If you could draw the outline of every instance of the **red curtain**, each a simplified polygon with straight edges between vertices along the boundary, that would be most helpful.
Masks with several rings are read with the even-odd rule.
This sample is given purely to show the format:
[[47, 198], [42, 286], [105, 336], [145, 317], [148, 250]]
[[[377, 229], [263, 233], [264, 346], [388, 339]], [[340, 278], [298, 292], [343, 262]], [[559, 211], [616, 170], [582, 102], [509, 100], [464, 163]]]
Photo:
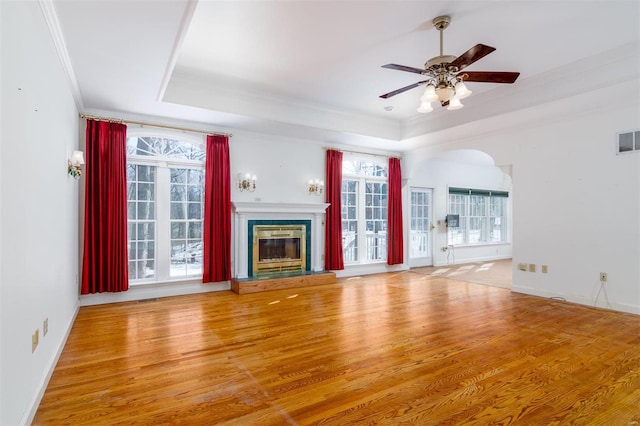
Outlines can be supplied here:
[[342, 152], [333, 150], [327, 150], [326, 154], [326, 184], [325, 188], [326, 202], [330, 204], [326, 211], [325, 224], [325, 270], [340, 270], [344, 269], [342, 240], [342, 221], [341, 200], [342, 178]]
[[403, 263], [403, 233], [402, 210], [402, 188], [400, 160], [397, 158], [389, 158], [388, 177], [388, 228], [387, 251], [387, 264], [391, 265]]
[[86, 131], [86, 158], [85, 171], [86, 181], [85, 204], [84, 247], [81, 294], [109, 292], [120, 292], [128, 290], [127, 216], [126, 146], [126, 134], [127, 128], [125, 124], [93, 120], [87, 120]]
[[205, 178], [205, 186], [203, 238], [203, 283], [226, 281], [231, 280], [231, 199], [229, 149], [227, 136], [215, 135], [208, 135], [206, 143]]

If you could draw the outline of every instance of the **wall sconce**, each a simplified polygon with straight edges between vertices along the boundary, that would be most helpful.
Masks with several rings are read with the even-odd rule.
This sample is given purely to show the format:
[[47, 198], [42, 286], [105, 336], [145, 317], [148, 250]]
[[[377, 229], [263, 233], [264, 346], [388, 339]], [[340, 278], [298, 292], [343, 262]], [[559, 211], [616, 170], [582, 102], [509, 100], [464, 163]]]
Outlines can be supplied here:
[[249, 173], [238, 173], [237, 177], [238, 183], [238, 188], [242, 191], [247, 191], [251, 192], [255, 191], [256, 187], [256, 175], [252, 175]]
[[308, 189], [309, 195], [314, 194], [312, 195], [320, 196], [323, 192], [324, 186], [324, 182], [320, 180], [316, 179], [315, 181], [313, 180], [309, 180], [308, 185]]
[[72, 155], [70, 159], [68, 159], [68, 174], [72, 176], [74, 179], [78, 180], [82, 174], [81, 165], [85, 165], [83, 153], [84, 152], [75, 150], [77, 151], [73, 151]]

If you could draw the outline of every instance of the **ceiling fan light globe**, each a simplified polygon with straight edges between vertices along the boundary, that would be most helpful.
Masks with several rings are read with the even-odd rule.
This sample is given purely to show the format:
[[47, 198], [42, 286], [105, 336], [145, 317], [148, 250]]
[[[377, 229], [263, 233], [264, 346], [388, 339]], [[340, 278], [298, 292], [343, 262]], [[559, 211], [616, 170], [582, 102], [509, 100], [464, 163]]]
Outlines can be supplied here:
[[428, 102], [422, 101], [418, 109], [417, 108], [417, 112], [422, 113], [428, 113], [433, 111], [433, 107], [432, 107], [430, 102]]
[[466, 98], [472, 94], [472, 91], [468, 89], [464, 83], [464, 82], [460, 81], [456, 83], [455, 88], [455, 93], [454, 97], [459, 98], [457, 99], [462, 99]]
[[428, 85], [425, 90], [424, 94], [421, 98], [421, 102], [429, 102], [427, 103], [439, 101], [438, 100], [438, 95], [436, 94], [435, 87], [431, 85]]
[[449, 101], [452, 97], [454, 93], [454, 89], [452, 87], [446, 86], [442, 86], [444, 87], [438, 87], [435, 91], [438, 97], [438, 101], [443, 102]]
[[454, 97], [452, 98], [451, 99], [449, 105], [448, 104], [447, 110], [455, 110], [463, 108], [463, 104], [461, 103], [459, 98]]

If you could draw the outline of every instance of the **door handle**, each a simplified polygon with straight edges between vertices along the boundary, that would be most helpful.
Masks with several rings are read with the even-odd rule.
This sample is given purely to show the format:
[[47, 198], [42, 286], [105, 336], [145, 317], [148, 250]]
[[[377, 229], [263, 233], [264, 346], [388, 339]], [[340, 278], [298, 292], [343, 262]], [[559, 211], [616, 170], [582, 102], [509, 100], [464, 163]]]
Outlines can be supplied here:
[[430, 231], [432, 231], [436, 228], [435, 227], [431, 221], [430, 223]]

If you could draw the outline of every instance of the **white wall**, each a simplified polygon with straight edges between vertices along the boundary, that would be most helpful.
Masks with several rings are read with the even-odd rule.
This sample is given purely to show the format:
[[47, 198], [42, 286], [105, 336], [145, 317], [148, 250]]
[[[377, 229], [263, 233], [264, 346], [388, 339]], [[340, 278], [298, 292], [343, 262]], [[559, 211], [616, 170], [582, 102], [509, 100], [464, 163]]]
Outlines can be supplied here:
[[[439, 153], [434, 156], [406, 156], [412, 161], [407, 161], [407, 169], [404, 173], [410, 187], [433, 188], [433, 222], [436, 227], [432, 233], [434, 241], [433, 248], [433, 264], [437, 266], [452, 263], [463, 263], [508, 258], [512, 256], [511, 233], [511, 223], [507, 221], [508, 233], [508, 242], [504, 244], [488, 244], [454, 248], [453, 252], [444, 252], [440, 249], [448, 246], [447, 229], [444, 222], [448, 209], [448, 187], [457, 187], [506, 191], [511, 192], [512, 188], [511, 177], [493, 164], [493, 160], [488, 155], [478, 151], [460, 150], [453, 150], [445, 154]], [[408, 200], [405, 204], [407, 220], [409, 220], [409, 205]], [[508, 201], [508, 211], [511, 207], [511, 196]]]
[[[78, 272], [78, 183], [66, 174], [67, 157], [78, 145], [78, 114], [64, 74], [37, 2], [4, 2], [0, 3], [2, 23], [1, 27], [2, 53], [1, 179], [0, 195], [1, 205], [1, 238], [0, 338], [2, 355], [0, 373], [0, 425], [27, 424], [34, 413], [45, 385], [77, 312], [78, 290], [76, 279]], [[39, 329], [40, 341], [34, 353], [31, 349], [31, 335]], [[49, 333], [43, 337], [43, 321], [48, 318]]]
[[[601, 97], [602, 93], [593, 92], [540, 107], [555, 112], [545, 121], [525, 122], [519, 119], [525, 114], [538, 115], [535, 111], [524, 111], [499, 117], [495, 132], [473, 130], [483, 127], [482, 123], [469, 123], [466, 137], [415, 151], [410, 157], [414, 164], [447, 150], [462, 149], [476, 149], [490, 154], [499, 165], [512, 165], [513, 179], [513, 248], [514, 270], [512, 290], [545, 297], [561, 297], [572, 302], [593, 306], [600, 286], [599, 272], [608, 272], [607, 296], [613, 309], [640, 314], [640, 159], [640, 153], [615, 155], [616, 132], [640, 129], [640, 108], [637, 97], [621, 96], [618, 105], [600, 105], [592, 101]], [[607, 90], [623, 95], [638, 92], [638, 82]], [[517, 263], [537, 264], [536, 273], [517, 271]], [[542, 264], [548, 265], [549, 272], [543, 275], [539, 269]], [[608, 308], [601, 293], [598, 306]], [[517, 122], [518, 126], [508, 126], [509, 121]]]
[[[324, 196], [308, 195], [308, 180], [313, 179], [325, 180], [325, 151], [321, 142], [283, 138], [262, 134], [243, 132], [234, 132], [234, 136], [230, 140], [230, 157], [232, 180], [232, 188], [231, 197], [233, 202], [252, 202], [256, 201], [269, 202], [298, 203], [324, 203]], [[257, 187], [255, 192], [240, 191], [237, 187], [236, 176], [238, 172], [257, 174]]]
[[[522, 272], [514, 269], [513, 290], [542, 296], [559, 296], [578, 303], [593, 305], [600, 287], [599, 272], [607, 272], [609, 281], [605, 286], [612, 308], [640, 314], [640, 152], [624, 155], [615, 155], [616, 132], [640, 128], [640, 110], [636, 107], [610, 109], [558, 123], [517, 133], [518, 147], [514, 155], [514, 262], [542, 264], [550, 265], [548, 274]], [[598, 306], [608, 307], [600, 294]], [[499, 139], [504, 143], [515, 138], [506, 136]]]

